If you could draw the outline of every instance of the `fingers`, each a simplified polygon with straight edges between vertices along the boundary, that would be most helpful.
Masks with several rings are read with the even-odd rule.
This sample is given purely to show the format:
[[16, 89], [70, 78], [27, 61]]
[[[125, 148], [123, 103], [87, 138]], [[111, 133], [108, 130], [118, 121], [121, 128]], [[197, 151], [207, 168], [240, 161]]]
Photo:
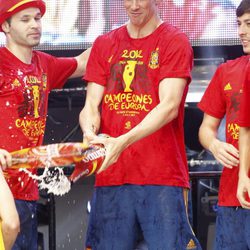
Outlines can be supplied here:
[[243, 208], [250, 209], [250, 180], [248, 176], [240, 176], [238, 184], [237, 193], [237, 197], [240, 203]]
[[[106, 153], [105, 158], [100, 168], [97, 172], [97, 174], [99, 174], [108, 168], [108, 166], [109, 166], [114, 162], [110, 159], [112, 159], [109, 151], [106, 149]], [[99, 143], [101, 143], [100, 141]]]
[[250, 201], [249, 203], [246, 199], [246, 192], [243, 192], [239, 194], [238, 193], [237, 197], [242, 207], [246, 209], [250, 209]]
[[0, 149], [0, 164], [2, 169], [5, 170], [6, 168], [11, 166], [12, 164], [12, 159], [11, 154], [7, 151], [3, 149]]
[[83, 135], [83, 143], [87, 145], [89, 145], [90, 141], [94, 139], [96, 136], [96, 134], [91, 130], [87, 130], [89, 131], [85, 131]]
[[215, 158], [224, 166], [228, 168], [232, 168], [239, 165], [239, 152], [233, 145], [226, 143], [222, 142], [224, 143], [217, 144], [218, 146], [214, 153]]

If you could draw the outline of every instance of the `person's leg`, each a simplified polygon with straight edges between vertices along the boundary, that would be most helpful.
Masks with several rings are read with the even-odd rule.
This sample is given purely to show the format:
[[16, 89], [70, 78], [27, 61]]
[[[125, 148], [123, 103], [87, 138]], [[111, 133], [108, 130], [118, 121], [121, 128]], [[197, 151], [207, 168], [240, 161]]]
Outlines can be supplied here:
[[123, 185], [125, 186], [109, 187], [99, 187], [95, 189], [91, 207], [90, 217], [87, 234], [87, 241], [86, 243], [87, 249], [100, 250], [109, 250], [113, 249], [126, 250], [133, 250], [137, 237], [137, 226], [135, 219], [135, 214], [133, 206], [133, 202], [130, 196], [128, 190], [129, 186]]
[[246, 217], [245, 216], [244, 209], [235, 207], [219, 207], [218, 209], [216, 221], [216, 237], [214, 250], [247, 250], [250, 248], [248, 248], [245, 236], [245, 221]]
[[37, 250], [38, 246], [37, 241], [38, 234], [37, 229], [37, 214], [36, 207], [37, 209], [37, 204], [35, 201], [31, 201], [15, 200], [17, 210], [19, 215], [20, 221], [20, 225], [21, 229], [19, 234], [13, 247], [12, 250], [23, 250], [21, 249]]
[[245, 217], [245, 238], [247, 242], [248, 249], [250, 249], [250, 210], [246, 209], [244, 209]]
[[[1, 169], [0, 167], [0, 224], [1, 236], [3, 241], [5, 245], [5, 249], [7, 250], [11, 249], [11, 248], [15, 241], [17, 235], [19, 231], [19, 217], [17, 212], [12, 194], [6, 182]], [[1, 246], [1, 242], [0, 245]]]
[[170, 249], [177, 250], [192, 249], [196, 250], [201, 249], [200, 245], [193, 232], [188, 219], [186, 203], [184, 200], [184, 189], [179, 187], [157, 186], [137, 186], [133, 193], [138, 199], [136, 210], [141, 228], [149, 250], [161, 250]]

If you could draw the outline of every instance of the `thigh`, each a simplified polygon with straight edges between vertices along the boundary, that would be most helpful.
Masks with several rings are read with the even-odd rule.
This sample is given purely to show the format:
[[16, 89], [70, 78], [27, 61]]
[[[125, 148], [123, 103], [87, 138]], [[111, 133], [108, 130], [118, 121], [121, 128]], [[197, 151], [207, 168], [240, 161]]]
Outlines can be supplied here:
[[247, 243], [248, 249], [250, 249], [250, 210], [246, 209], [244, 209], [245, 217], [245, 236]]
[[133, 207], [133, 202], [130, 198], [128, 188], [125, 184], [124, 186], [108, 187], [99, 187], [95, 189], [93, 197], [91, 204], [91, 209], [88, 227], [86, 245], [94, 250], [118, 250], [129, 250], [133, 249], [136, 240], [137, 234], [137, 224], [135, 219], [135, 215]]
[[37, 205], [35, 201], [34, 201], [15, 200], [17, 210], [19, 215], [20, 223], [20, 231], [13, 247], [12, 250], [20, 250], [22, 249], [37, 250], [37, 218], [36, 209]]
[[244, 210], [240, 208], [232, 207], [219, 207], [217, 212], [216, 225], [216, 232], [215, 249], [218, 250], [248, 250], [247, 244], [245, 236], [245, 217]]
[[184, 200], [183, 188], [178, 187], [160, 186], [142, 186], [142, 195], [138, 192], [137, 196], [140, 197], [137, 206], [138, 219], [146, 241], [149, 250], [164, 250], [169, 249], [173, 250], [196, 249], [201, 249], [200, 245], [193, 232], [188, 219], [187, 210]]

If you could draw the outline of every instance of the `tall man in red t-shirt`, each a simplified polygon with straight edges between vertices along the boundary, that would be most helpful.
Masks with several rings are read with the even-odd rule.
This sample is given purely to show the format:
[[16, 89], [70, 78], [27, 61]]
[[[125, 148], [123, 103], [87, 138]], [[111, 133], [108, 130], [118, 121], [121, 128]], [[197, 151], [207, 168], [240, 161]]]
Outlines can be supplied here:
[[[187, 163], [185, 152], [183, 125], [184, 103], [191, 77], [190, 73], [193, 63], [193, 52], [186, 35], [176, 28], [162, 21], [158, 14], [158, 6], [162, 0], [152, 0], [136, 1], [124, 0], [124, 6], [129, 17], [129, 23], [97, 38], [93, 46], [85, 77], [88, 82], [86, 102], [80, 116], [80, 122], [85, 138], [94, 143], [103, 143], [106, 149], [106, 158], [96, 178], [96, 186], [92, 206], [86, 246], [95, 249], [110, 249], [129, 250], [134, 249], [138, 235], [138, 231], [142, 230], [148, 249], [200, 249], [199, 244], [193, 233], [188, 221], [186, 211], [186, 192], [189, 187], [189, 181]], [[109, 138], [95, 136], [99, 132], [110, 135]]]
[[[242, 91], [242, 87], [244, 82], [246, 69], [249, 62], [250, 46], [249, 40], [250, 32], [250, 27], [249, 23], [250, 17], [250, 0], [242, 0], [236, 11], [238, 26], [238, 33], [241, 40], [244, 52], [248, 55], [227, 62], [219, 66], [205, 93], [198, 107], [204, 111], [204, 117], [199, 132], [199, 136], [201, 144], [212, 153], [217, 160], [224, 166], [220, 181], [219, 194], [219, 206], [217, 214], [216, 227], [216, 231], [215, 250], [222, 250], [250, 249], [250, 237], [249, 233], [250, 217], [249, 211], [242, 208], [240, 203], [237, 198], [237, 189], [239, 169], [239, 153], [238, 149], [239, 129], [239, 121], [240, 99]], [[225, 130], [226, 138], [226, 142], [222, 141], [217, 137], [218, 133], [218, 129], [221, 121], [225, 116], [226, 121]]]
[[[0, 0], [0, 31], [4, 32], [6, 37], [6, 46], [0, 49], [0, 145], [1, 151], [0, 160], [3, 167], [11, 164], [8, 152], [18, 150], [23, 148], [37, 146], [42, 144], [44, 135], [46, 121], [48, 98], [49, 92], [54, 88], [61, 88], [65, 82], [69, 77], [81, 77], [84, 73], [89, 51], [85, 52], [74, 58], [57, 58], [47, 54], [37, 51], [33, 51], [33, 47], [39, 44], [42, 30], [41, 19], [45, 12], [46, 6], [42, 0]], [[36, 201], [38, 198], [38, 192], [37, 183], [23, 173], [7, 169], [5, 173], [6, 179], [13, 194], [20, 219], [21, 225], [21, 230], [12, 250], [21, 249], [37, 250], [37, 232], [36, 209]]]
[[241, 98], [240, 111], [239, 120], [240, 132], [239, 139], [240, 161], [240, 167], [238, 185], [237, 196], [242, 206], [247, 209], [250, 209], [250, 199], [249, 201], [250, 193], [250, 70], [250, 65], [249, 63], [247, 70], [246, 80], [243, 87], [243, 93]]

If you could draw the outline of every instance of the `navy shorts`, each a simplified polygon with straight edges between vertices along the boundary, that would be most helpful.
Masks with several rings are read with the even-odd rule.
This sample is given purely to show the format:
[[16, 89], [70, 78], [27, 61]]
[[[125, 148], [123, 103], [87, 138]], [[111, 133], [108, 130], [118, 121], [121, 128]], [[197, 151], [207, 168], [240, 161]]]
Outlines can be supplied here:
[[216, 231], [215, 250], [250, 250], [250, 210], [244, 209], [240, 207], [221, 207], [221, 205], [218, 209], [216, 221]]
[[37, 240], [38, 242], [37, 221], [37, 203], [34, 201], [15, 200], [16, 207], [19, 215], [20, 223], [20, 231], [13, 247], [12, 246], [12, 250], [25, 250], [23, 249], [32, 250], [36, 250], [38, 249], [38, 245]]
[[187, 214], [187, 209], [184, 199], [184, 189], [179, 187], [159, 186], [149, 185], [145, 186], [131, 185], [122, 185], [124, 186], [104, 187], [99, 187], [95, 188], [92, 202], [86, 241], [86, 247], [95, 250], [134, 250], [141, 232], [149, 250], [194, 250], [201, 249], [200, 245], [195, 236], [190, 225]]

